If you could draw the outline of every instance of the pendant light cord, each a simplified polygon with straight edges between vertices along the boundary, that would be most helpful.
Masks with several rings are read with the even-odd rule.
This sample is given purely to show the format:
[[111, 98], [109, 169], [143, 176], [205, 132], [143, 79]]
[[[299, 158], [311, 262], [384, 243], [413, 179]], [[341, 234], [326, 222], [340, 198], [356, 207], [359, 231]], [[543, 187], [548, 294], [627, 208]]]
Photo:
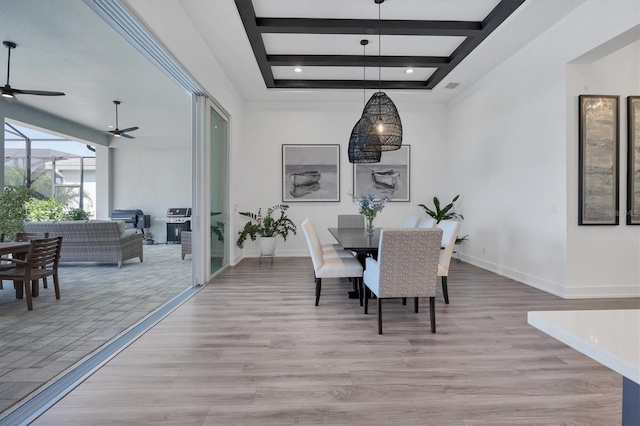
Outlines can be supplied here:
[[379, 70], [378, 75], [379, 73], [379, 93], [381, 90], [381, 11], [380, 13], [381, 7], [381, 3], [378, 3], [379, 11], [379, 26], [378, 30], [379, 42], [378, 46], [379, 50], [379, 55], [378, 60]]
[[363, 92], [363, 105], [367, 106], [366, 105], [366, 45], [363, 41]]

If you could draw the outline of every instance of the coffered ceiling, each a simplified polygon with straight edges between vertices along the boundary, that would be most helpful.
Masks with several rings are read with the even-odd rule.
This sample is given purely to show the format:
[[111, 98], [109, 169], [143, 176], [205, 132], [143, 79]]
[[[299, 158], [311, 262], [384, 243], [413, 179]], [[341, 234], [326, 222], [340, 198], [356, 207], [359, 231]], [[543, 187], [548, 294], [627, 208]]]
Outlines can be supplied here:
[[[159, 42], [166, 46], [179, 46], [171, 53], [179, 60], [186, 50], [191, 56], [208, 55], [215, 57], [224, 76], [243, 101], [358, 102], [362, 101], [363, 51], [360, 41], [366, 38], [366, 79], [370, 88], [377, 89], [379, 68], [383, 83], [399, 88], [387, 90], [396, 102], [448, 102], [578, 6], [584, 0], [508, 0], [508, 9], [498, 0], [387, 0], [380, 5], [382, 35], [378, 46], [378, 5], [372, 0], [230, 0], [115, 0], [130, 8], [141, 21], [169, 26], [179, 43]], [[66, 92], [64, 97], [18, 96], [18, 102], [102, 131], [114, 124], [114, 100], [121, 100], [120, 121], [122, 127], [139, 126], [134, 144], [149, 143], [155, 145], [187, 137], [190, 131], [190, 102], [188, 94], [178, 87], [80, 0], [0, 0], [0, 40], [14, 41], [19, 45], [12, 55], [11, 85], [18, 88]], [[242, 8], [252, 8], [264, 50], [263, 59], [257, 59], [253, 51], [255, 42], [244, 27]], [[464, 58], [452, 59], [455, 53], [479, 38], [485, 39]], [[6, 81], [6, 48], [0, 52], [0, 84]], [[481, 24], [498, 15], [500, 9], [502, 23], [487, 35], [489, 25]], [[451, 69], [442, 81], [429, 90], [426, 83], [442, 77], [446, 69]], [[178, 28], [171, 18], [180, 14], [187, 26]], [[274, 86], [263, 77], [265, 57]], [[169, 16], [160, 16], [161, 5], [168, 5], [172, 12]], [[337, 82], [347, 89], [326, 89]], [[460, 82], [455, 90], [445, 89], [452, 82]], [[413, 74], [403, 73], [409, 64], [415, 69]], [[187, 35], [199, 38], [198, 43], [189, 43]], [[385, 64], [378, 68], [378, 49]], [[302, 73], [294, 73], [293, 64], [302, 67]], [[337, 22], [350, 31], [335, 30]], [[314, 30], [306, 29], [309, 22], [316, 22]], [[293, 22], [306, 24], [298, 29]], [[415, 35], [429, 31], [435, 35]], [[210, 70], [197, 70], [202, 76]]]
[[[389, 0], [290, 2], [283, 8], [283, 2], [271, 0], [234, 0], [263, 79], [267, 88], [342, 89], [366, 88], [429, 90], [435, 87], [526, 0], [481, 0], [415, 1]], [[363, 81], [363, 70], [368, 67], [370, 77]], [[376, 67], [379, 71], [378, 78], [374, 78]]]

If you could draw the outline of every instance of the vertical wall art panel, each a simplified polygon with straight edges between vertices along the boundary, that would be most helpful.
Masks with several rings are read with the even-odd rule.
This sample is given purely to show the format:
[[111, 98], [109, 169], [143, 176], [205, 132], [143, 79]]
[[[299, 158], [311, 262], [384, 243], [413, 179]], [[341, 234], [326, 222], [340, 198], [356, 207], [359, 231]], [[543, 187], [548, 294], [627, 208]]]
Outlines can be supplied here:
[[578, 225], [618, 225], [619, 221], [619, 96], [579, 95], [579, 212]]
[[640, 225], [640, 96], [629, 96], [628, 99], [628, 157], [627, 180], [627, 206], [626, 223], [629, 225]]
[[287, 202], [315, 202], [340, 201], [339, 187], [340, 183], [339, 156], [340, 145], [282, 145], [282, 201]]
[[353, 189], [354, 196], [365, 195], [370, 193], [374, 194], [377, 200], [387, 195], [391, 201], [402, 201], [406, 202], [410, 201], [410, 145], [403, 145], [399, 150], [383, 152], [379, 163], [365, 164], [354, 164]]

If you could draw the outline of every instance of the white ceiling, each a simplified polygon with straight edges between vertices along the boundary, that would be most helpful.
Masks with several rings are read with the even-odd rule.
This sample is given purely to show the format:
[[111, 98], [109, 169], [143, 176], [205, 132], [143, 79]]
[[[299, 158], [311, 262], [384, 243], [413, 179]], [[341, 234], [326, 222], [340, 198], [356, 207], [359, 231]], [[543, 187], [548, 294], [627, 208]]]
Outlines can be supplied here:
[[[189, 135], [190, 98], [80, 0], [0, 0], [0, 40], [14, 41], [19, 46], [12, 52], [11, 85], [16, 89], [65, 91], [65, 97], [20, 96], [18, 101], [103, 131], [115, 121], [114, 99], [120, 100], [120, 127], [140, 126], [132, 135], [161, 141]], [[266, 89], [237, 10], [233, 0], [170, 0], [180, 4], [244, 101], [315, 100], [360, 101], [362, 91]], [[432, 91], [386, 91], [406, 101], [447, 102], [573, 9], [584, 0], [528, 0]], [[256, 15], [319, 18], [355, 18], [378, 19], [378, 9], [372, 0], [254, 0]], [[380, 6], [383, 19], [436, 19], [477, 20], [497, 4], [497, 0], [388, 0]], [[277, 34], [271, 34], [264, 40], [276, 50], [286, 52], [300, 45], [317, 52], [346, 52], [350, 54], [362, 54], [359, 35], [339, 36], [302, 35], [284, 40]], [[420, 44], [405, 36], [383, 36], [381, 47], [438, 55], [450, 53], [457, 42], [450, 37], [443, 37], [442, 43]], [[321, 78], [327, 72], [341, 75], [346, 72], [347, 78], [362, 79], [362, 68], [332, 70], [310, 67], [302, 72], [313, 78]], [[6, 83], [6, 48], [0, 54], [0, 85]], [[382, 78], [393, 78], [394, 73], [403, 73], [403, 68], [382, 69]], [[423, 69], [406, 78], [425, 79], [433, 69]], [[366, 54], [377, 54], [377, 37], [372, 36]], [[378, 79], [378, 68], [367, 67], [367, 79]], [[455, 90], [443, 89], [451, 80], [462, 84]], [[281, 67], [273, 71], [278, 75], [288, 75], [292, 70]], [[144, 0], [127, 0], [131, 5]]]

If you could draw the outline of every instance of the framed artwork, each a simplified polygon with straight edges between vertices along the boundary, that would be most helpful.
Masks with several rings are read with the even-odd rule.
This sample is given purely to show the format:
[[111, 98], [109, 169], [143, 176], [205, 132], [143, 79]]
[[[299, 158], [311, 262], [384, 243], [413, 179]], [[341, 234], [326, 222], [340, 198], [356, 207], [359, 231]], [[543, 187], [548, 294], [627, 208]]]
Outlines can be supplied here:
[[640, 225], [640, 96], [628, 96], [628, 130], [627, 134], [628, 138], [628, 157], [627, 180], [627, 208], [626, 221], [627, 225]]
[[401, 202], [406, 202], [410, 201], [410, 145], [404, 145], [398, 150], [383, 152], [379, 163], [372, 163], [354, 164], [353, 173], [353, 196], [364, 195], [371, 193], [375, 195], [376, 200], [388, 195], [390, 201]]
[[340, 145], [336, 144], [326, 145], [306, 145], [291, 144], [282, 146], [282, 202], [321, 202], [340, 201], [340, 193], [339, 189], [340, 181]]
[[579, 95], [579, 212], [578, 225], [619, 225], [619, 96]]

